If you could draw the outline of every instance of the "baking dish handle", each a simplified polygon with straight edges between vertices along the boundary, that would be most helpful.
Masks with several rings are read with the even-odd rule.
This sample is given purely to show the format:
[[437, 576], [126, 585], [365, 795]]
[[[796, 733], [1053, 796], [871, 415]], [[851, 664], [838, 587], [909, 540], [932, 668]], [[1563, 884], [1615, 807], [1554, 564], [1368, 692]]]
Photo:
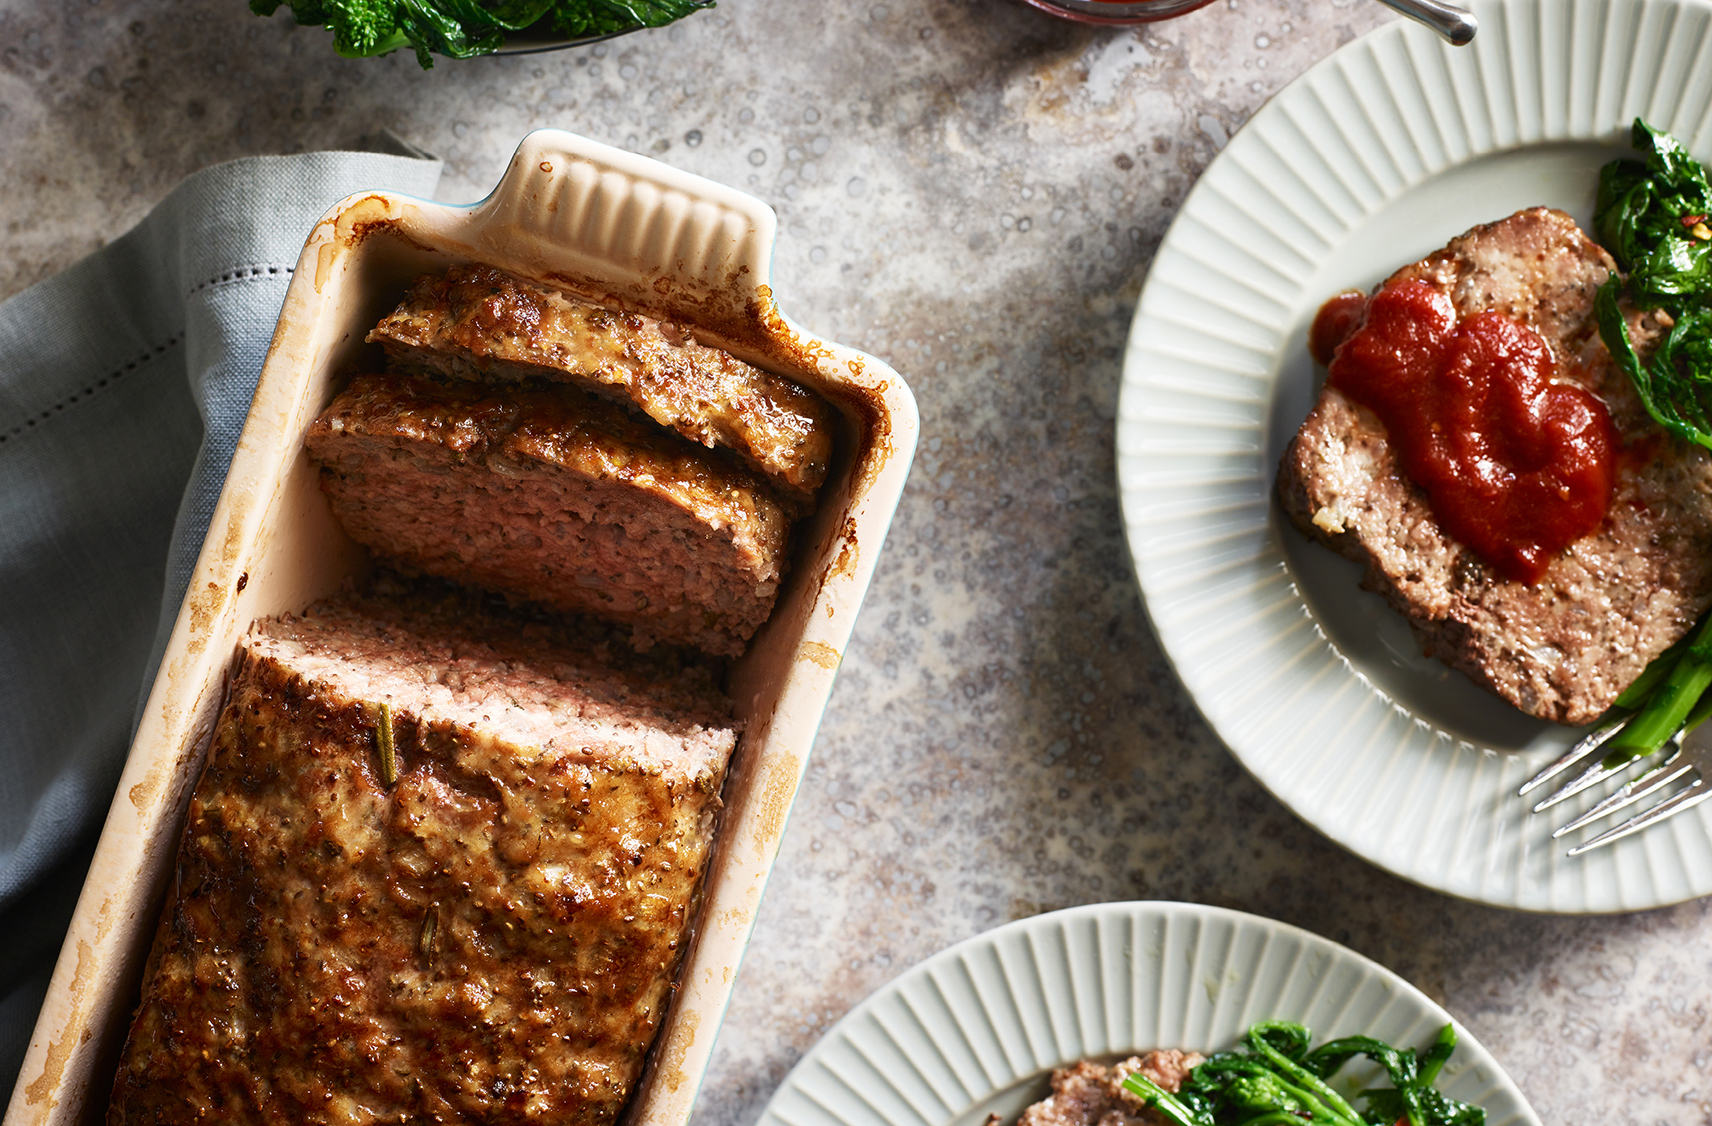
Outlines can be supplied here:
[[502, 260], [532, 262], [537, 276], [599, 277], [618, 284], [621, 295], [645, 302], [669, 299], [674, 304], [735, 306], [730, 313], [770, 305], [768, 278], [776, 228], [774, 211], [760, 199], [648, 159], [560, 130], [539, 130], [524, 137], [497, 188], [475, 207], [477, 239]]

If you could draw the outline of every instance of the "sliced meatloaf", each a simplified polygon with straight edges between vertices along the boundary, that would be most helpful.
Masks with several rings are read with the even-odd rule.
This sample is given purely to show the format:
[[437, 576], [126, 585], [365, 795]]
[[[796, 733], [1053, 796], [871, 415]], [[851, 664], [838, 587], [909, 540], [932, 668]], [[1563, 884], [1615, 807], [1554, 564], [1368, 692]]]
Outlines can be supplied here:
[[383, 344], [393, 363], [418, 372], [472, 378], [567, 380], [634, 406], [659, 423], [704, 446], [730, 448], [773, 481], [790, 503], [808, 505], [826, 475], [832, 450], [832, 410], [825, 400], [797, 384], [743, 362], [721, 350], [696, 343], [686, 326], [631, 313], [612, 312], [486, 266], [464, 266], [418, 280], [398, 309], [380, 322], [368, 339]]
[[648, 679], [525, 627], [486, 637], [433, 608], [373, 599], [316, 606], [306, 616], [258, 622], [244, 640], [204, 773], [196, 788], [140, 1002], [115, 1082], [108, 1123], [554, 1122], [598, 1126], [614, 1122], [640, 1073], [686, 943], [734, 734], [729, 705], [698, 669]]
[[1168, 1092], [1175, 1093], [1203, 1057], [1196, 1053], [1170, 1049], [1154, 1051], [1107, 1066], [1085, 1060], [1067, 1068], [1054, 1069], [1051, 1078], [1051, 1096], [1024, 1109], [1017, 1126], [1167, 1126], [1168, 1119], [1121, 1086], [1128, 1075], [1139, 1071]]
[[[1364, 586], [1379, 592], [1408, 619], [1421, 646], [1530, 715], [1576, 725], [1595, 719], [1653, 658], [1686, 632], [1712, 601], [1712, 462], [1702, 448], [1671, 438], [1653, 423], [1598, 336], [1592, 300], [1615, 264], [1565, 213], [1538, 207], [1471, 230], [1426, 259], [1402, 269], [1384, 284], [1418, 280], [1449, 296], [1460, 318], [1493, 310], [1525, 325], [1543, 337], [1557, 362], [1557, 378], [1589, 389], [1605, 404], [1621, 445], [1612, 504], [1602, 525], [1554, 558], [1537, 584], [1507, 580], [1441, 529], [1425, 493], [1405, 476], [1378, 417], [1328, 385], [1283, 456], [1277, 486], [1282, 508], [1302, 531], [1365, 566]], [[1640, 347], [1657, 336], [1659, 325], [1632, 313], [1630, 331]]]
[[713, 654], [737, 655], [772, 609], [784, 565], [789, 520], [762, 478], [724, 456], [687, 442], [609, 402], [567, 386], [499, 389], [402, 375], [358, 376], [313, 425], [306, 441], [335, 515], [352, 537], [405, 568], [530, 600], [557, 610], [592, 613], [632, 625], [640, 645], [657, 639], [693, 645]]

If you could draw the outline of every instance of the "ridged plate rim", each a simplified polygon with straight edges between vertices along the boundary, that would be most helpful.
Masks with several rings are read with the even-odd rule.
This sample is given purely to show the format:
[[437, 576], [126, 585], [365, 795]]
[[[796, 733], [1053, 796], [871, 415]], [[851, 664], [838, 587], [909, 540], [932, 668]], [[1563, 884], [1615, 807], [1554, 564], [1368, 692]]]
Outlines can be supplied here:
[[[1164, 901], [1089, 904], [1015, 921], [957, 943], [904, 972], [852, 1009], [794, 1066], [761, 1114], [757, 1126], [946, 1126], [969, 1119], [1025, 1085], [1039, 1086], [1049, 1070], [1082, 1059], [1173, 1047], [1208, 1051], [1229, 1048], [1254, 1021], [1275, 1018], [1301, 1021], [1320, 1039], [1357, 1034], [1374, 1035], [1403, 1046], [1424, 1046], [1451, 1015], [1394, 972], [1330, 940], [1285, 923], [1224, 908]], [[1459, 1045], [1439, 1085], [1449, 1094], [1486, 1107], [1489, 1126], [1539, 1126], [1539, 1118], [1490, 1052], [1459, 1025]]]
[[1636, 115], [1677, 134], [1703, 159], [1712, 151], [1712, 5], [1694, 0], [1479, 0], [1480, 35], [1469, 48], [1452, 48], [1403, 20], [1352, 41], [1287, 85], [1235, 134], [1197, 183], [1160, 247], [1134, 317], [1124, 362], [1117, 428], [1117, 471], [1125, 530], [1148, 612], [1163, 648], [1204, 715], [1244, 766], [1291, 810], [1339, 844], [1399, 876], [1449, 894], [1502, 907], [1571, 914], [1642, 910], [1712, 893], [1712, 802], [1608, 848], [1571, 859], [1564, 850], [1592, 832], [1552, 842], [1548, 833], [1604, 790], [1565, 805], [1563, 816], [1531, 816], [1516, 789], [1573, 737], [1567, 729], [1548, 729], [1518, 752], [1440, 725], [1380, 686], [1376, 669], [1344, 654], [1297, 582], [1271, 498], [1271, 411], [1282, 393], [1281, 372], [1319, 302], [1335, 293], [1339, 258], [1380, 220], [1435, 209], [1468, 219], [1443, 235], [1496, 218], [1477, 197], [1443, 198], [1460, 174], [1495, 166], [1545, 172], [1567, 146], [1623, 148]]

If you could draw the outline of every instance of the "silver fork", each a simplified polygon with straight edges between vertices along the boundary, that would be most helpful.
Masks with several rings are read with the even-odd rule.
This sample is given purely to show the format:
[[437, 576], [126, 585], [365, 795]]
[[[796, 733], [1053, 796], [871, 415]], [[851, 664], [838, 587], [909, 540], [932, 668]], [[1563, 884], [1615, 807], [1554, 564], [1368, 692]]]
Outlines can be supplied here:
[[[1703, 802], [1712, 794], [1712, 722], [1705, 722], [1686, 733], [1678, 731], [1666, 745], [1665, 757], [1578, 817], [1552, 832], [1554, 840], [1618, 812], [1686, 779], [1686, 784], [1632, 818], [1568, 850], [1571, 858], [1629, 836]], [[1599, 727], [1521, 787], [1519, 795], [1528, 794], [1591, 755], [1625, 727], [1627, 718]], [[1536, 814], [1623, 772], [1652, 756], [1646, 756], [1609, 768], [1599, 759], [1532, 808]]]

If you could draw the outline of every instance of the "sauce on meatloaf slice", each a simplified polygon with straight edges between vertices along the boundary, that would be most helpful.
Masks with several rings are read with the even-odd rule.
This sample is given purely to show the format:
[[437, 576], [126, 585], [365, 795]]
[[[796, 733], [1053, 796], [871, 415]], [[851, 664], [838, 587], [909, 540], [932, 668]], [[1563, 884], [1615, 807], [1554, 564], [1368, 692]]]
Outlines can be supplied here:
[[305, 616], [258, 622], [244, 640], [206, 768], [198, 784], [108, 1116], [109, 1123], [555, 1122], [594, 1126], [614, 1123], [642, 1069], [687, 938], [735, 735], [728, 705], [703, 669], [654, 667], [646, 677], [524, 624], [485, 635], [449, 607], [371, 599], [318, 605]]
[[464, 378], [564, 380], [635, 406], [658, 423], [704, 446], [729, 448], [770, 479], [791, 504], [806, 509], [827, 473], [832, 449], [832, 411], [823, 399], [792, 381], [751, 366], [721, 350], [698, 344], [685, 326], [632, 313], [612, 312], [486, 266], [470, 265], [418, 280], [397, 310], [379, 322], [367, 339], [384, 345], [393, 363], [416, 371]]
[[336, 517], [353, 538], [407, 569], [513, 595], [561, 611], [591, 613], [631, 625], [639, 645], [659, 640], [692, 645], [712, 654], [738, 655], [772, 609], [784, 568], [789, 521], [767, 484], [750, 470], [573, 387], [497, 388], [404, 375], [359, 375], [312, 426], [306, 442]]
[[[1461, 318], [1495, 310], [1542, 336], [1556, 360], [1558, 379], [1587, 388], [1605, 404], [1621, 446], [1612, 503], [1602, 526], [1555, 556], [1534, 585], [1505, 579], [1441, 529], [1424, 492], [1406, 477], [1377, 417], [1328, 385], [1283, 456], [1277, 486], [1282, 508], [1303, 532], [1365, 566], [1364, 586], [1380, 593], [1407, 618], [1425, 653], [1443, 660], [1531, 716], [1572, 725], [1597, 718], [1650, 661], [1686, 632], [1712, 601], [1712, 460], [1697, 446], [1674, 439], [1655, 425], [1599, 338], [1592, 302], [1615, 263], [1562, 212], [1539, 207], [1469, 231], [1421, 262], [1405, 267], [1384, 284], [1416, 280], [1447, 294]], [[1630, 333], [1640, 347], [1657, 338], [1659, 325], [1631, 312]]]

